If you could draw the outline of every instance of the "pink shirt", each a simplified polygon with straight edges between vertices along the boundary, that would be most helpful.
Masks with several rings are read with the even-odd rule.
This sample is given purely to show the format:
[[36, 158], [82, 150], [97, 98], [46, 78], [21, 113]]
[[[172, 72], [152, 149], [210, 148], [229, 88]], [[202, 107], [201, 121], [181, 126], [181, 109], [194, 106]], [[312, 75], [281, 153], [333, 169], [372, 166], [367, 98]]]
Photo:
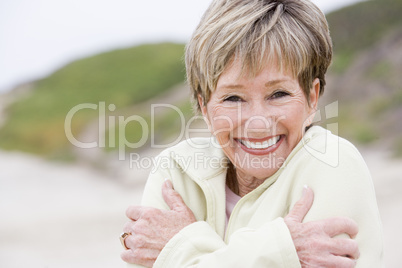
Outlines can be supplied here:
[[237, 203], [241, 198], [241, 197], [237, 195], [232, 191], [230, 190], [228, 186], [225, 187], [226, 195], [226, 226], [227, 226], [230, 216], [234, 208]]

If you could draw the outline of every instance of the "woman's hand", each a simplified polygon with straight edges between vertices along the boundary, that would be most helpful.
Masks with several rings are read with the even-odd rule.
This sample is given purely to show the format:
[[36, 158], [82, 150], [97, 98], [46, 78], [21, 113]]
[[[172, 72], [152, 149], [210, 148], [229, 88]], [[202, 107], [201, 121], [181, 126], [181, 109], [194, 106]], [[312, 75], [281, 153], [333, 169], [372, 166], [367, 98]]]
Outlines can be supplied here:
[[148, 267], [152, 267], [156, 259], [164, 247], [171, 238], [186, 226], [196, 221], [193, 212], [186, 206], [181, 197], [174, 189], [171, 182], [168, 180], [162, 185], [162, 194], [165, 201], [171, 210], [162, 210], [154, 208], [138, 206], [130, 206], [125, 213], [130, 220], [124, 227], [124, 232], [131, 234], [125, 240], [126, 245], [129, 249], [125, 251], [120, 255], [125, 262], [139, 264]]
[[306, 187], [303, 192], [303, 196], [294, 206], [284, 220], [287, 225], [292, 237], [301, 264], [303, 268], [320, 267], [325, 267], [348, 268], [355, 267], [359, 254], [358, 244], [355, 240], [342, 238], [334, 238], [334, 236], [341, 234], [347, 234], [352, 238], [356, 236], [358, 232], [358, 226], [354, 221], [348, 218], [337, 217], [333, 218], [316, 221], [302, 223], [303, 219], [313, 204], [314, 195], [311, 189]]

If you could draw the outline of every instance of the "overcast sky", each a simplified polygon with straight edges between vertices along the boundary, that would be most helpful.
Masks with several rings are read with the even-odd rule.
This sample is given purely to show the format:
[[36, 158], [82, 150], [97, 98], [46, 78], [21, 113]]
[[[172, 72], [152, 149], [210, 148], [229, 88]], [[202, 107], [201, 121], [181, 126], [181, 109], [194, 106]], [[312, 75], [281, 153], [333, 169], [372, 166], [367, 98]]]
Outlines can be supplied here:
[[[0, 8], [0, 92], [8, 90], [20, 83], [46, 76], [58, 68], [76, 59], [112, 49], [128, 47], [139, 43], [165, 41], [186, 42], [211, 0], [154, 0], [150, 1], [138, 0], [12, 0], [1, 0]], [[326, 13], [335, 9], [360, 0], [312, 0]]]

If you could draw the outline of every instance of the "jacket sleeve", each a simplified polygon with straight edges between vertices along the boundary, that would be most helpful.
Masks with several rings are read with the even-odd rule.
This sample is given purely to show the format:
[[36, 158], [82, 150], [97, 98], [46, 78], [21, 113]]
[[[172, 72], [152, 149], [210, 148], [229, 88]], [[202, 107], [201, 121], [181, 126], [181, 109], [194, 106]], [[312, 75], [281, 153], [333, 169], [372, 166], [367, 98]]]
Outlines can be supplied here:
[[275, 220], [267, 223], [258, 229], [242, 228], [231, 235], [229, 243], [225, 244], [222, 239], [215, 232], [206, 222], [200, 221], [190, 225], [185, 228], [172, 239], [168, 243], [162, 251], [157, 260], [154, 267], [186, 267], [209, 268], [256, 267], [256, 268], [271, 267], [292, 267], [296, 268], [300, 266], [296, 251], [294, 248], [290, 234], [282, 218], [279, 218]]
[[[276, 220], [269, 222], [257, 229], [243, 228], [238, 230], [230, 236], [230, 241], [226, 244], [224, 241], [208, 223], [204, 221], [198, 221], [184, 228], [170, 240], [161, 252], [154, 265], [155, 268], [164, 267], [175, 267], [179, 268], [192, 267], [202, 268], [249, 267], [286, 267], [297, 268], [301, 267], [299, 261], [292, 239], [287, 227], [282, 218], [277, 218]], [[160, 169], [155, 172], [150, 174], [143, 194], [142, 205], [146, 206], [150, 206], [162, 209], [169, 209], [162, 197], [161, 192], [161, 188], [165, 178], [173, 179], [178, 174], [171, 174], [169, 169]], [[138, 265], [128, 264], [128, 268], [143, 267]]]
[[[303, 185], [308, 185], [314, 192], [314, 204], [303, 221], [311, 221], [340, 216], [348, 217], [356, 221], [359, 228], [359, 232], [356, 238], [360, 252], [360, 256], [357, 262], [356, 268], [376, 268], [383, 267], [383, 251], [382, 228], [373, 185], [369, 171], [361, 155], [353, 145], [345, 141], [328, 145], [326, 149], [338, 151], [330, 156], [332, 159], [325, 157], [315, 157], [311, 155], [305, 155], [303, 168], [297, 170], [297, 174], [290, 174], [297, 177], [293, 189], [302, 189]], [[294, 203], [298, 201], [301, 193], [294, 192], [290, 207], [293, 207]]]

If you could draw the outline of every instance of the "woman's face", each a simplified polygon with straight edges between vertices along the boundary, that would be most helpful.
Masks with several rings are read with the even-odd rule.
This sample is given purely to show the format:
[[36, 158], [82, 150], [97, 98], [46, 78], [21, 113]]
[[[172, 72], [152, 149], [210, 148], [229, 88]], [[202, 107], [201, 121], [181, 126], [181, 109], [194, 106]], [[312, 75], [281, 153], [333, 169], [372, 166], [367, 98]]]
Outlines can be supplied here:
[[319, 94], [319, 80], [315, 79], [309, 96], [310, 106], [298, 82], [289, 72], [279, 72], [275, 66], [267, 65], [257, 77], [240, 76], [241, 65], [236, 61], [227, 68], [219, 78], [216, 89], [211, 95], [210, 99], [206, 106], [201, 105], [203, 114], [206, 119], [210, 129], [228, 157], [234, 165], [242, 174], [260, 179], [265, 179], [275, 173], [280, 167], [293, 149], [301, 139], [305, 129], [312, 121]]

